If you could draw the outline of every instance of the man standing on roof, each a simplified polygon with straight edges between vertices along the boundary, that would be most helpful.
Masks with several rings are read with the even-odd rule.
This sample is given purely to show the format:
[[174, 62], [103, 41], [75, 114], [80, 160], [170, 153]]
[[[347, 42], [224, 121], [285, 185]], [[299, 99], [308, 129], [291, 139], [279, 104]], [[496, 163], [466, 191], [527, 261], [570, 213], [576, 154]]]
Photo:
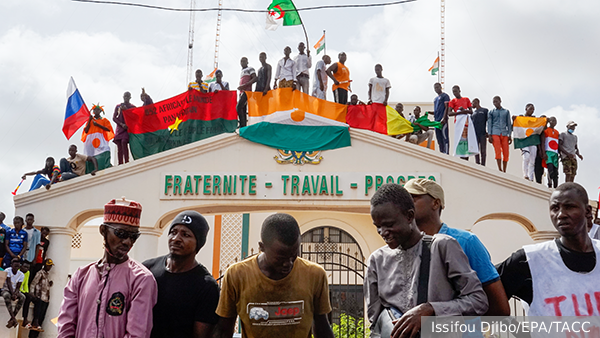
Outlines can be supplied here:
[[503, 108], [501, 104], [501, 99], [498, 95], [493, 98], [494, 107], [488, 114], [488, 119], [487, 123], [488, 131], [489, 143], [492, 143], [495, 151], [495, 157], [499, 171], [506, 172], [507, 164], [509, 157], [509, 146], [512, 142], [511, 134], [512, 132], [512, 119], [509, 110]]
[[578, 144], [577, 145], [578, 139], [574, 132], [578, 124], [573, 121], [569, 121], [566, 126], [567, 128], [567, 132], [560, 133], [559, 138], [559, 149], [563, 166], [563, 170], [565, 174], [565, 182], [573, 182], [577, 171], [577, 156], [583, 161], [583, 156], [579, 153]]
[[348, 91], [351, 91], [350, 86], [350, 74], [349, 70], [345, 65], [347, 58], [345, 51], [338, 54], [339, 61], [332, 65], [327, 69], [327, 75], [332, 79], [334, 83], [332, 87], [335, 102], [342, 104], [347, 104], [348, 100]]
[[485, 167], [486, 163], [487, 145], [487, 131], [486, 129], [489, 109], [481, 107], [479, 97], [472, 100], [472, 105], [475, 110], [471, 116], [473, 123], [476, 135], [479, 150], [479, 154], [475, 155], [475, 160], [477, 164], [480, 164]]
[[81, 338], [104, 337], [150, 337], [152, 322], [152, 310], [157, 300], [157, 285], [152, 273], [144, 266], [128, 257], [128, 253], [140, 235], [139, 228], [142, 207], [138, 202], [122, 199], [112, 199], [104, 207], [104, 221], [100, 226], [100, 233], [104, 239], [104, 256], [100, 260], [77, 269], [64, 290], [64, 296], [58, 318], [58, 338], [76, 337]]
[[314, 81], [312, 97], [313, 96], [320, 99], [326, 100], [327, 82], [326, 65], [331, 64], [331, 58], [327, 55], [323, 55], [322, 59], [318, 61], [315, 67], [314, 76]]
[[389, 79], [383, 77], [382, 72], [383, 68], [380, 64], [376, 64], [375, 69], [376, 77], [371, 78], [368, 83], [369, 91], [369, 99], [368, 103], [378, 103], [387, 106], [389, 96], [389, 92], [391, 85]]
[[247, 96], [245, 91], [252, 91], [252, 86], [258, 79], [254, 68], [248, 65], [248, 60], [246, 57], [242, 57], [240, 62], [242, 69], [240, 77], [239, 87], [237, 88], [240, 92], [236, 109], [238, 115], [239, 123], [239, 128], [247, 126]]
[[194, 82], [190, 82], [188, 86], [188, 89], [193, 89], [201, 92], [202, 93], [207, 93], [208, 91], [208, 84], [202, 81], [203, 74], [201, 70], [197, 69], [195, 72], [195, 77], [196, 81]]
[[447, 110], [448, 104], [450, 101], [450, 96], [442, 91], [442, 87], [440, 83], [434, 83], [434, 90], [438, 95], [434, 100], [434, 120], [442, 123], [442, 129], [436, 129], [436, 136], [440, 152], [444, 153], [449, 154], [449, 134], [447, 122], [448, 121]]
[[305, 49], [305, 44], [301, 41], [298, 46], [299, 53], [294, 60], [296, 62], [298, 87], [305, 93], [308, 94], [309, 92], [309, 83], [310, 85], [309, 76], [310, 69], [312, 66], [312, 59], [310, 55], [310, 50], [307, 50], [306, 54], [304, 53]]
[[262, 92], [265, 96], [269, 90], [271, 90], [270, 84], [272, 73], [272, 66], [266, 62], [267, 56], [265, 52], [261, 52], [259, 55], [259, 60], [262, 66], [258, 71], [257, 80], [255, 90], [257, 92]]
[[116, 106], [114, 112], [113, 116], [113, 120], [117, 125], [116, 129], [116, 133], [113, 142], [117, 145], [118, 161], [119, 165], [121, 164], [128, 163], [129, 159], [129, 137], [128, 128], [125, 122], [123, 111], [129, 109], [136, 108], [136, 106], [130, 103], [131, 96], [130, 92], [125, 92], [123, 96], [124, 102]]
[[[295, 61], [290, 58], [291, 49], [288, 45], [284, 49], [284, 57], [278, 63], [276, 71], [275, 78], [274, 89], [278, 88], [291, 88], [295, 89], [297, 81], [296, 74], [297, 76], [297, 66]], [[279, 81], [279, 84], [276, 82]]]

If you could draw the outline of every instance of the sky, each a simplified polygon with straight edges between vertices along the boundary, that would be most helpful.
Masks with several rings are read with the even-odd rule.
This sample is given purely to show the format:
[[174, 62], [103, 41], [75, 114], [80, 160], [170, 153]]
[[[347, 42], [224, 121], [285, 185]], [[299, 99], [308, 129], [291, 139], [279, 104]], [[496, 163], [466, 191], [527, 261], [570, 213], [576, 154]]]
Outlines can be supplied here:
[[[14, 205], [11, 193], [19, 183], [21, 174], [43, 168], [45, 157], [66, 158], [69, 144], [77, 144], [81, 150], [80, 131], [68, 141], [62, 133], [68, 80], [73, 77], [88, 107], [100, 102], [110, 116], [126, 90], [132, 93], [132, 103], [139, 106], [142, 86], [156, 102], [184, 92], [187, 86], [186, 71], [190, 13], [110, 5], [83, 3], [64, 0], [1, 0], [0, 5], [0, 123], [3, 127], [0, 137], [0, 211], [6, 212], [8, 224], [14, 215]], [[463, 96], [480, 99], [484, 107], [491, 108], [493, 95], [502, 96], [503, 106], [515, 114], [522, 114], [528, 102], [535, 104], [537, 115], [555, 116], [558, 121], [557, 130], [564, 132], [567, 121], [574, 120], [579, 124], [576, 133], [584, 160], [580, 162], [576, 181], [584, 185], [592, 199], [597, 200], [600, 180], [595, 173], [600, 164], [595, 146], [600, 142], [600, 102], [596, 99], [598, 70], [595, 65], [600, 58], [600, 21], [595, 17], [600, 8], [600, 1], [588, 0], [569, 2], [554, 0], [505, 1], [447, 0], [446, 5], [446, 92], [455, 84], [460, 85]], [[320, 57], [312, 47], [326, 30], [326, 50], [335, 62], [338, 52], [345, 51], [348, 57], [346, 64], [351, 72], [353, 92], [366, 102], [368, 79], [374, 76], [374, 64], [383, 64], [383, 75], [391, 80], [390, 102], [430, 102], [435, 96], [432, 85], [438, 80], [428, 72], [440, 48], [440, 2], [436, 0], [418, 0], [410, 3], [384, 7], [335, 9], [300, 12], [308, 34], [314, 62]], [[306, 40], [301, 27], [282, 27], [275, 31], [265, 31], [265, 13], [223, 12], [218, 65], [227, 81], [237, 85], [240, 70], [239, 59], [247, 56], [252, 67], [259, 68], [258, 53], [265, 51], [273, 68], [282, 56], [284, 47], [291, 45], [294, 57], [298, 42]], [[197, 12], [195, 18], [194, 69], [201, 68], [205, 75], [213, 70], [217, 12]], [[266, 9], [270, 0], [223, 0], [225, 8]], [[139, 3], [189, 9], [189, 0], [131, 0]], [[323, 5], [321, 0], [295, 0], [297, 8]], [[217, 7], [218, 0], [197, 0], [197, 8]], [[327, 5], [358, 4], [365, 0], [328, 0]], [[18, 193], [27, 191], [33, 178], [29, 176]], [[522, 161], [517, 156], [510, 161]], [[561, 167], [560, 182], [564, 181]]]

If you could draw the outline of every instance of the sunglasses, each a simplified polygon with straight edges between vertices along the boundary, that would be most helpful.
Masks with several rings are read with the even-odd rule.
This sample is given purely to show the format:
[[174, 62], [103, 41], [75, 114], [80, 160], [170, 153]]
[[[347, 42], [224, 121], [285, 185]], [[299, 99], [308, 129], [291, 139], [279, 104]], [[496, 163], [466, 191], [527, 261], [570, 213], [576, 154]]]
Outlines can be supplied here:
[[139, 237], [141, 234], [138, 232], [131, 232], [124, 230], [116, 228], [108, 224], [104, 224], [105, 226], [110, 228], [113, 229], [113, 232], [116, 237], [120, 239], [126, 239], [130, 238], [132, 241], [136, 241]]

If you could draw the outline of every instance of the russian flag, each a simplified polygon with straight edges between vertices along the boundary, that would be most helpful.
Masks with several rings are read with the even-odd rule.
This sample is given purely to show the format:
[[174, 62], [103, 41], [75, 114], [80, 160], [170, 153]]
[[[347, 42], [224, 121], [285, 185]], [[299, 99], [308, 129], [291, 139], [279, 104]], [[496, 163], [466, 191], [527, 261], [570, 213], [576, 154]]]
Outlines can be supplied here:
[[63, 127], [62, 129], [67, 139], [70, 139], [77, 130], [89, 119], [90, 113], [81, 96], [72, 77], [71, 76], [67, 91], [67, 103], [65, 117]]

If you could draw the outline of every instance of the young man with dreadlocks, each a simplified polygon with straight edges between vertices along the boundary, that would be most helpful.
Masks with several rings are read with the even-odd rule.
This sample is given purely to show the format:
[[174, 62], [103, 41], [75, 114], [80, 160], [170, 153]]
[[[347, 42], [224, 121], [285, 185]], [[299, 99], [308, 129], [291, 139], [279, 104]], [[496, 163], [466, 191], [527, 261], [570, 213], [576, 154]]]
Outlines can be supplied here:
[[128, 253], [139, 236], [139, 225], [142, 207], [138, 202], [123, 199], [113, 199], [104, 206], [104, 221], [100, 226], [100, 233], [104, 239], [105, 255], [98, 261], [79, 268], [73, 275], [64, 290], [64, 296], [58, 319], [58, 338], [73, 337], [83, 338], [94, 337], [150, 337], [152, 322], [152, 310], [157, 300], [157, 285], [151, 272], [141, 264], [129, 258]]

